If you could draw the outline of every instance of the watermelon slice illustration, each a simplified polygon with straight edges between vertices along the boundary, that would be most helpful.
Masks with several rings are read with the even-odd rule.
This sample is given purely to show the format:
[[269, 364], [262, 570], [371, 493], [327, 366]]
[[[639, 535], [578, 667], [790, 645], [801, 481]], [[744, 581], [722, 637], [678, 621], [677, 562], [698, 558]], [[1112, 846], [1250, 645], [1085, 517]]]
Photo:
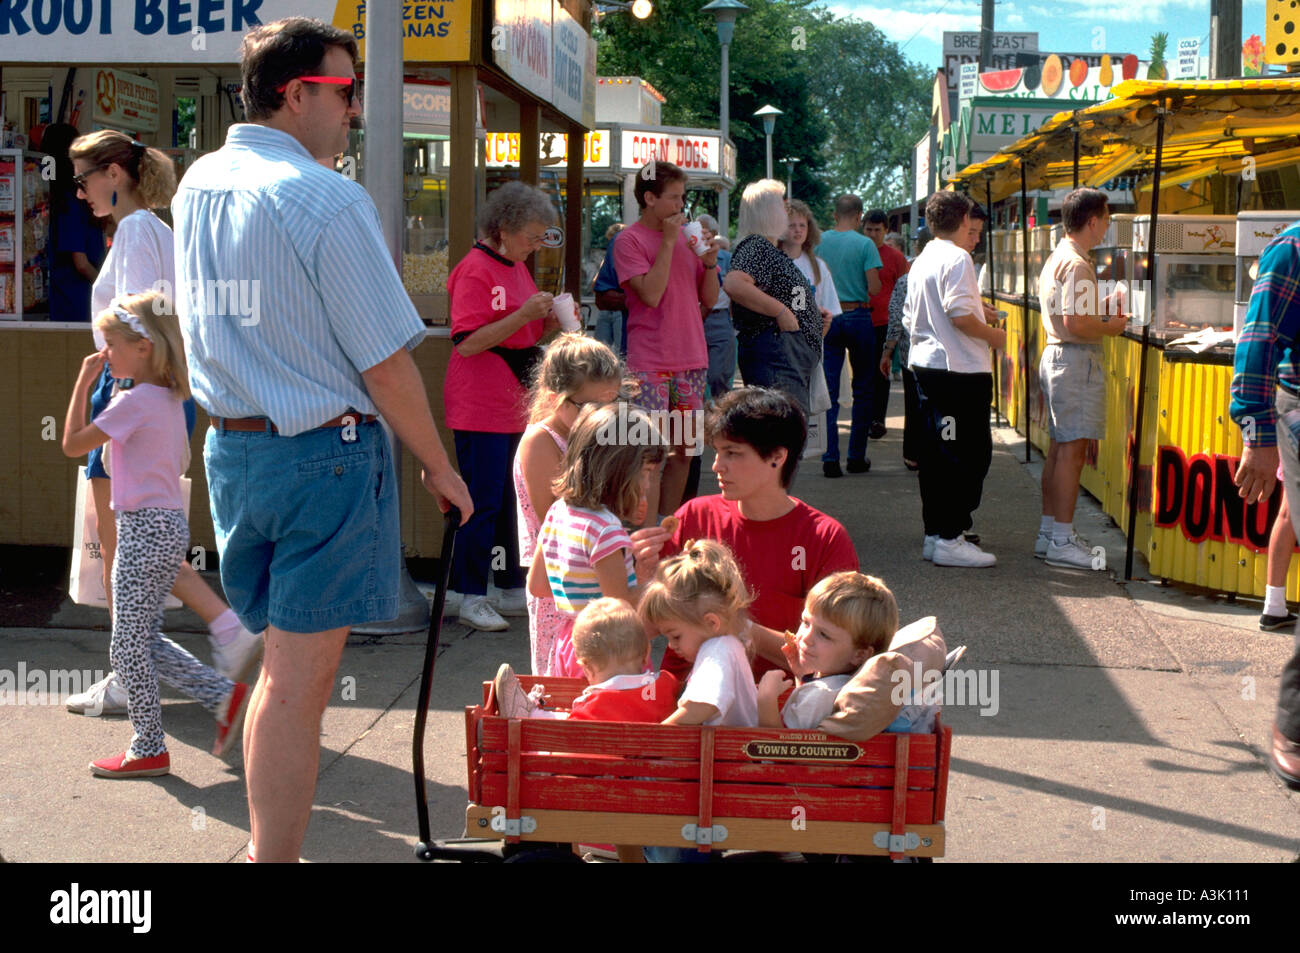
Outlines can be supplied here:
[[986, 90], [996, 92], [1008, 91], [1015, 88], [1021, 80], [1024, 70], [1020, 68], [996, 71], [980, 74], [980, 81]]

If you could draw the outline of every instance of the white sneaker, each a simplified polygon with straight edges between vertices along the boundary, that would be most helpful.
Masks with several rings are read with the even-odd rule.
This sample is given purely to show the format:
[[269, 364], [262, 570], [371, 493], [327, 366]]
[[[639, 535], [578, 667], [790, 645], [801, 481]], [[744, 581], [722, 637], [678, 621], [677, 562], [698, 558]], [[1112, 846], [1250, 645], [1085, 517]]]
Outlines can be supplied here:
[[1035, 557], [1041, 559], [1045, 558], [1052, 538], [1050, 533], [1044, 533], [1040, 532], [1035, 539], [1034, 550]]
[[537, 704], [525, 693], [511, 666], [507, 663], [502, 663], [494, 679], [494, 691], [500, 715], [509, 719], [528, 718]]
[[509, 625], [490, 604], [485, 596], [470, 596], [464, 598], [459, 613], [459, 622], [470, 627], [484, 631], [504, 631], [508, 629]]
[[939, 535], [928, 535], [924, 537], [922, 553], [922, 559], [933, 562], [935, 545], [939, 538]]
[[263, 634], [255, 634], [241, 626], [240, 633], [235, 639], [223, 646], [212, 643], [214, 667], [224, 676], [238, 683], [253, 684], [256, 680], [257, 667], [260, 663], [264, 648]]
[[956, 540], [937, 539], [934, 548], [933, 561], [935, 565], [968, 568], [986, 568], [996, 565], [996, 558], [993, 554], [984, 552], [977, 546], [959, 536]]
[[[1055, 567], [1091, 570], [1094, 569], [1094, 557], [1091, 551], [1076, 534], [1069, 539], [1065, 544], [1057, 544], [1054, 538], [1050, 543], [1045, 558], [1047, 565]], [[1096, 568], [1101, 569], [1100, 564]]]
[[87, 691], [69, 696], [66, 702], [66, 710], [90, 716], [111, 715], [127, 715], [127, 692], [115, 673], [110, 673], [107, 677], [91, 686]]
[[502, 617], [527, 617], [528, 613], [526, 593], [526, 589], [522, 588], [504, 590], [493, 590], [489, 595], [489, 602]]

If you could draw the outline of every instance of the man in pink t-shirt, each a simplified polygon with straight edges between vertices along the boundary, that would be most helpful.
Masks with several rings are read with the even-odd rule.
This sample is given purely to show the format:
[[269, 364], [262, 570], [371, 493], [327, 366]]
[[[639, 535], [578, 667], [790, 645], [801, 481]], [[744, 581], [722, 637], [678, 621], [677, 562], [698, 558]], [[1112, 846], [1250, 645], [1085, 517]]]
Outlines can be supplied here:
[[702, 449], [703, 398], [706, 386], [708, 358], [702, 316], [711, 310], [718, 297], [717, 246], [712, 241], [703, 257], [696, 255], [682, 233], [686, 173], [669, 162], [654, 161], [639, 170], [634, 190], [641, 213], [639, 220], [620, 232], [614, 251], [614, 263], [620, 284], [627, 292], [628, 317], [626, 346], [628, 368], [642, 384], [637, 403], [659, 420], [672, 449], [662, 473], [649, 483], [646, 526], [652, 526], [679, 506], [690, 467], [688, 453], [698, 455]]

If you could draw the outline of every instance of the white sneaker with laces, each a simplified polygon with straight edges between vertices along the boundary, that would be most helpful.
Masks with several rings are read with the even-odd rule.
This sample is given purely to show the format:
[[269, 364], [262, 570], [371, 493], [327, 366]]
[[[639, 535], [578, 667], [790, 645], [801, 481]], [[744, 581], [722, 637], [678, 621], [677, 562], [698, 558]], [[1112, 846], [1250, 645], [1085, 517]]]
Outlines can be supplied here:
[[937, 566], [943, 566], [967, 568], [986, 568], [996, 565], [996, 556], [985, 552], [960, 536], [953, 540], [937, 539], [934, 548], [933, 562]]
[[928, 535], [924, 537], [922, 553], [922, 559], [933, 562], [935, 546], [940, 537], [937, 535]]
[[470, 627], [484, 631], [506, 631], [509, 627], [509, 623], [498, 614], [488, 601], [486, 595], [464, 597], [459, 614], [459, 622]]
[[494, 590], [489, 596], [489, 602], [502, 617], [527, 617], [528, 613], [526, 593], [526, 589], [522, 588], [504, 590]]
[[102, 715], [127, 715], [127, 692], [115, 673], [110, 673], [107, 677], [91, 686], [87, 691], [69, 696], [66, 701], [66, 707], [68, 711], [94, 717]]
[[263, 633], [255, 634], [241, 626], [240, 633], [235, 639], [223, 646], [212, 643], [214, 667], [223, 675], [238, 683], [253, 684], [256, 680], [257, 667], [261, 660], [264, 647]]
[[1035, 557], [1041, 559], [1045, 558], [1052, 538], [1050, 533], [1042, 533], [1040, 532], [1035, 539], [1034, 550]]
[[1054, 538], [1048, 548], [1045, 558], [1047, 565], [1055, 567], [1091, 570], [1094, 568], [1094, 557], [1091, 551], [1078, 536], [1074, 535], [1065, 544], [1058, 544]]

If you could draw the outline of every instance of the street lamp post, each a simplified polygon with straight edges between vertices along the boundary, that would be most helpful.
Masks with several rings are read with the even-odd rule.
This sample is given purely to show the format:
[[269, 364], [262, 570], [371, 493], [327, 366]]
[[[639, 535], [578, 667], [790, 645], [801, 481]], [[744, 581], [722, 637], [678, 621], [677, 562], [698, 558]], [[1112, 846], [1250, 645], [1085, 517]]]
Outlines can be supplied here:
[[[735, 21], [739, 13], [748, 10], [747, 6], [737, 0], [713, 0], [701, 9], [714, 14], [721, 50], [720, 105], [720, 131], [722, 142], [719, 153], [724, 152], [729, 138], [729, 48], [733, 37]], [[720, 191], [718, 219], [720, 235], [728, 235], [729, 218], [729, 189], [724, 188]]]
[[771, 179], [773, 174], [772, 136], [774, 131], [776, 117], [784, 113], [780, 110], [768, 104], [755, 111], [754, 116], [761, 117], [766, 141], [766, 178]]
[[785, 157], [779, 160], [787, 165], [787, 190], [786, 197], [787, 201], [793, 199], [792, 182], [792, 177], [794, 165], [802, 160], [797, 157]]

